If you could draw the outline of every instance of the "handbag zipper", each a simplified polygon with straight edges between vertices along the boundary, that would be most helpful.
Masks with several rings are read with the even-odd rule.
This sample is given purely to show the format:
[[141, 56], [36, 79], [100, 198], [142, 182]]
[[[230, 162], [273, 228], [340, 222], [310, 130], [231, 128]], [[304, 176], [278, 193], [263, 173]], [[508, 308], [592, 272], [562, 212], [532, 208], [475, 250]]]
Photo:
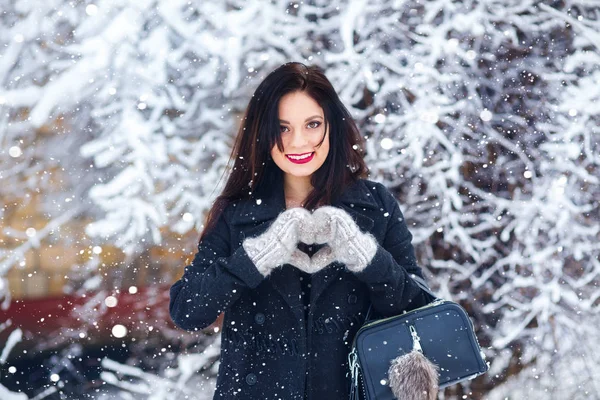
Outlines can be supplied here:
[[420, 342], [420, 338], [417, 332], [415, 327], [411, 324], [409, 327], [410, 332], [413, 342], [413, 350], [420, 351], [418, 352], [423, 353], [422, 346], [421, 348]]

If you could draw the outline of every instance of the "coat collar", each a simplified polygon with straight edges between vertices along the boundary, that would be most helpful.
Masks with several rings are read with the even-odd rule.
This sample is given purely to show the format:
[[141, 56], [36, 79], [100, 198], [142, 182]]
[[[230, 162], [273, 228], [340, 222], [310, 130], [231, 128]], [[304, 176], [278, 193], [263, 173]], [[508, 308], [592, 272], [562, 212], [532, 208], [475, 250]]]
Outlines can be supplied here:
[[[236, 225], [251, 224], [257, 224], [275, 218], [286, 209], [285, 202], [285, 196], [283, 188], [283, 183], [281, 181], [273, 186], [268, 187], [268, 189], [259, 191], [248, 199], [240, 200], [236, 206], [236, 210], [233, 215], [232, 224]], [[365, 180], [359, 179], [348, 186], [337, 200], [331, 205], [350, 210], [357, 207], [372, 209], [377, 210], [379, 207], [367, 186]]]

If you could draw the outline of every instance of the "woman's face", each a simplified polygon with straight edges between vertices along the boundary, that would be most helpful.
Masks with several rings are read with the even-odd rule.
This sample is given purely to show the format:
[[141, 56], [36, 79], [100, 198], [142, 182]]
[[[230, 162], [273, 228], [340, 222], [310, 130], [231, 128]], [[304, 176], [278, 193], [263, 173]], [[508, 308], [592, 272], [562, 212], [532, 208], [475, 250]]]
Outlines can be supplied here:
[[[276, 143], [271, 151], [271, 157], [279, 168], [283, 171], [287, 178], [294, 177], [309, 177], [322, 166], [326, 159], [329, 151], [329, 133], [324, 130], [324, 111], [315, 100], [303, 92], [298, 91], [287, 94], [280, 99], [278, 110], [283, 148], [283, 152], [278, 150]], [[323, 143], [318, 147], [324, 135]]]

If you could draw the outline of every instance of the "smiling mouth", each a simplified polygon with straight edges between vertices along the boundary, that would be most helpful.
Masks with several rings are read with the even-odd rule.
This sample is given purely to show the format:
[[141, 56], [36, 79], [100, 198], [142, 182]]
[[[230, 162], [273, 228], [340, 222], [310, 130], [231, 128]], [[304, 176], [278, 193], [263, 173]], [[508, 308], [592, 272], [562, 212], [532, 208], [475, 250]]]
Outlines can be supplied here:
[[314, 152], [310, 152], [312, 153], [305, 153], [301, 155], [286, 155], [287, 158], [292, 162], [297, 164], [301, 164], [309, 162], [314, 156]]

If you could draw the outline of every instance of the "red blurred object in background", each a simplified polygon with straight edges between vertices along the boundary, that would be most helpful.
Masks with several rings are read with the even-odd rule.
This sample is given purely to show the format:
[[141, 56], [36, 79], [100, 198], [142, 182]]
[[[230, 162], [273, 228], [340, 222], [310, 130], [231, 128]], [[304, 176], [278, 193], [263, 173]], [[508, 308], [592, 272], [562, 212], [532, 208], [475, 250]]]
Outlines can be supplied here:
[[[10, 319], [10, 325], [0, 332], [0, 343], [5, 343], [10, 333], [18, 328], [22, 330], [23, 340], [16, 346], [17, 350], [26, 349], [44, 350], [59, 347], [70, 342], [81, 341], [83, 345], [100, 344], [115, 340], [124, 340], [114, 336], [112, 332], [113, 327], [118, 324], [123, 325], [127, 331], [125, 339], [141, 338], [157, 334], [176, 339], [188, 335], [196, 335], [177, 328], [171, 320], [168, 309], [170, 283], [136, 288], [138, 292], [119, 291], [112, 293], [106, 291], [90, 292], [84, 294], [22, 299], [13, 300], [7, 310], [0, 310], [0, 323], [7, 323]], [[222, 319], [222, 315], [209, 327], [204, 331], [219, 332]], [[116, 305], [109, 307], [104, 302], [109, 295], [116, 299]]]

